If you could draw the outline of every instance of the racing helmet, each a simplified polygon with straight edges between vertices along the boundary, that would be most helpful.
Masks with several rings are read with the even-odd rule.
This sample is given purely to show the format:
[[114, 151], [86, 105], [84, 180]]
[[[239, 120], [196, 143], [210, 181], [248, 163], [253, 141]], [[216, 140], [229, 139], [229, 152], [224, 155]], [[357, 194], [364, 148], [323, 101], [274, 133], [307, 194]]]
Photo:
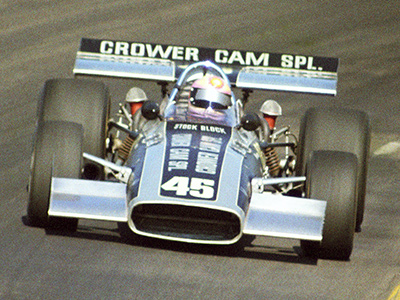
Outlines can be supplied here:
[[133, 116], [136, 112], [138, 110], [142, 107], [143, 103], [148, 100], [147, 96], [143, 90], [137, 87], [134, 87], [130, 89], [126, 95], [125, 102], [128, 103], [131, 109], [131, 113]]
[[198, 108], [222, 110], [227, 109], [232, 106], [232, 99], [231, 101], [232, 92], [230, 86], [221, 78], [217, 76], [205, 76], [200, 79], [196, 80], [192, 85], [192, 86], [189, 98], [190, 104]]
[[280, 105], [274, 100], [269, 99], [271, 100], [265, 100], [260, 109], [260, 111], [263, 115], [263, 117], [268, 123], [270, 129], [273, 130], [275, 127], [275, 122], [277, 117], [282, 115], [282, 109]]

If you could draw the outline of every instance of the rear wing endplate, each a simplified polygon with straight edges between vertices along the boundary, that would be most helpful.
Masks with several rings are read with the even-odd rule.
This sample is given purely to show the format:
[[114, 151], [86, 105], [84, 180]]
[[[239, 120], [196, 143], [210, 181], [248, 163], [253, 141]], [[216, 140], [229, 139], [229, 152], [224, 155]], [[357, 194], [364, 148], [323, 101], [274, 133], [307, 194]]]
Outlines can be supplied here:
[[339, 62], [338, 58], [331, 58], [301, 55], [221, 49], [192, 47], [134, 42], [93, 39], [82, 38], [75, 62], [74, 74], [106, 76], [164, 81], [175, 81], [188, 65], [195, 62], [209, 60], [219, 65], [229, 78], [231, 85], [240, 88], [258, 89], [336, 95], [337, 81], [337, 71]]

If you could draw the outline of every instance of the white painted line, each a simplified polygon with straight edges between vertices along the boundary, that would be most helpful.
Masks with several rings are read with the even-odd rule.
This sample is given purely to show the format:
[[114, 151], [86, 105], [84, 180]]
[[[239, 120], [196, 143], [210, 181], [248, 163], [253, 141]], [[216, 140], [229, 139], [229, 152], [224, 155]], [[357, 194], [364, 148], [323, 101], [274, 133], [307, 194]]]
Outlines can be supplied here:
[[374, 151], [373, 155], [388, 155], [396, 152], [400, 152], [400, 142], [398, 141], [394, 141], [396, 142], [390, 142]]

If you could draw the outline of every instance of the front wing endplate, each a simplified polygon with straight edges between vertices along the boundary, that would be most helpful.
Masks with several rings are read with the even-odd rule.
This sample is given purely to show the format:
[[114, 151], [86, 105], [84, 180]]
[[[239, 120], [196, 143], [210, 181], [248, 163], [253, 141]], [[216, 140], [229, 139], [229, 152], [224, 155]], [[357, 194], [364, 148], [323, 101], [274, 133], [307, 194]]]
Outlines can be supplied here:
[[128, 211], [126, 197], [126, 184], [115, 182], [98, 181], [77, 179], [61, 178], [56, 178], [52, 177], [50, 200], [48, 215], [51, 216], [90, 219], [109, 221], [128, 222]]
[[262, 193], [253, 193], [250, 204], [248, 213], [245, 221], [243, 233], [245, 234], [269, 236], [307, 240], [322, 241], [322, 234], [326, 205], [326, 201], [300, 198]]

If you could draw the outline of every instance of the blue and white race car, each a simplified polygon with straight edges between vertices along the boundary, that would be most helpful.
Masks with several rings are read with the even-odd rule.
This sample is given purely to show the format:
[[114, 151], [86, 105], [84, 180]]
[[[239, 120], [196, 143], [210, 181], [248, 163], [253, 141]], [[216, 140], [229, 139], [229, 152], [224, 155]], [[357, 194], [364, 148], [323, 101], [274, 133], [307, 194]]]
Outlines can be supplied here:
[[[273, 121], [280, 108], [273, 102], [264, 103], [261, 114], [243, 112], [251, 89], [260, 89], [336, 95], [338, 59], [285, 54], [151, 44], [121, 41], [82, 39], [75, 63], [74, 74], [79, 75], [110, 76], [158, 81], [161, 85], [162, 101], [149, 101], [141, 89], [133, 87], [115, 118], [109, 118], [110, 98], [103, 82], [78, 78], [47, 80], [39, 106], [38, 123], [33, 150], [29, 188], [28, 219], [32, 226], [74, 231], [78, 229], [78, 218], [117, 222], [121, 234], [125, 239], [140, 236], [190, 243], [224, 245], [237, 243], [244, 235], [260, 235], [299, 239], [305, 255], [347, 260], [352, 252], [354, 232], [361, 227], [364, 205], [369, 138], [369, 124], [367, 114], [355, 110], [332, 108], [315, 108], [308, 110], [302, 119], [299, 137], [294, 137], [288, 127], [274, 129]], [[232, 88], [243, 89], [242, 99], [236, 98]], [[174, 82], [173, 89], [168, 90], [168, 82]], [[277, 149], [284, 154], [280, 159]]]

